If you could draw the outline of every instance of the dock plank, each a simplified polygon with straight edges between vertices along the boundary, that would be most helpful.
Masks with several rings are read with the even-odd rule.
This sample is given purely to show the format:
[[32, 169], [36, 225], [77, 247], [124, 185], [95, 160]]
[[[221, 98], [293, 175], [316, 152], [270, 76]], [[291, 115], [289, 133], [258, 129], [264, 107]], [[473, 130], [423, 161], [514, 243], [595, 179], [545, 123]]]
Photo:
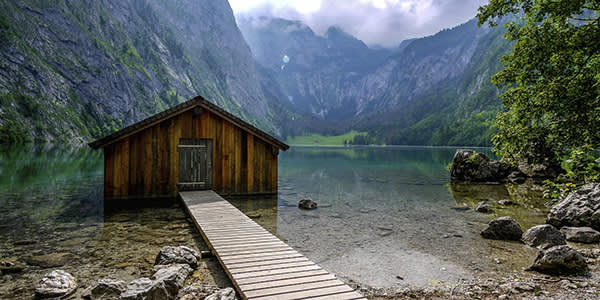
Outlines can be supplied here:
[[190, 191], [179, 193], [185, 207], [205, 240], [231, 280], [242, 299], [255, 299], [259, 300], [280, 299], [317, 299], [348, 300], [365, 298], [331, 274], [317, 265], [313, 262], [259, 225], [213, 191]]

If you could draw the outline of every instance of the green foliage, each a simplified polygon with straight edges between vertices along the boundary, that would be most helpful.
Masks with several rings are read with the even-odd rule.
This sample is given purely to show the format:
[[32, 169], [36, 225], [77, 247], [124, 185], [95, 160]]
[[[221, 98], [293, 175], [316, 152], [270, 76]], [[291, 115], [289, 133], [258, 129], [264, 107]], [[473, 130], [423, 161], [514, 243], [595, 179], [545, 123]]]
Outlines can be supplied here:
[[592, 182], [600, 180], [600, 158], [589, 146], [581, 149], [575, 149], [571, 151], [569, 158], [564, 161], [564, 168], [567, 172], [566, 176], [572, 181], [579, 182]]
[[505, 37], [516, 42], [512, 52], [502, 58], [505, 68], [493, 77], [494, 84], [507, 89], [501, 97], [506, 110], [497, 117], [498, 133], [492, 138], [497, 150], [508, 162], [514, 163], [535, 151], [535, 147], [549, 149], [548, 158], [557, 160], [567, 154], [570, 149], [577, 149], [588, 145], [593, 148], [600, 147], [600, 1], [569, 1], [518, 0], [507, 1], [501, 0], [491, 0], [490, 3], [481, 7], [478, 16], [480, 25], [489, 21], [493, 26], [497, 19], [510, 14], [522, 16], [519, 22], [511, 22], [507, 24], [508, 31]]
[[314, 134], [291, 137], [288, 137], [286, 142], [291, 145], [317, 145], [338, 146], [350, 144], [350, 141], [354, 140], [356, 136], [361, 135], [365, 135], [367, 134], [364, 132], [351, 131], [341, 135], [326, 135]]

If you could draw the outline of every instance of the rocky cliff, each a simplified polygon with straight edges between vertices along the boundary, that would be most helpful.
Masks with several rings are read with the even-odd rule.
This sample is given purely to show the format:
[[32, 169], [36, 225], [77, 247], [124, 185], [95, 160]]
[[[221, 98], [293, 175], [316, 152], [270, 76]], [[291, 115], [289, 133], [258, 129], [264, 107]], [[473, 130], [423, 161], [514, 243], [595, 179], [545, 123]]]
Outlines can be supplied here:
[[23, 140], [86, 142], [195, 96], [200, 95], [266, 130], [275, 131], [273, 113], [263, 94], [251, 53], [236, 25], [232, 11], [226, 0], [141, 0], [119, 1], [115, 0], [85, 1], [60, 0], [54, 1], [22, 0], [11, 1], [3, 0], [0, 4], [0, 141], [5, 143]]

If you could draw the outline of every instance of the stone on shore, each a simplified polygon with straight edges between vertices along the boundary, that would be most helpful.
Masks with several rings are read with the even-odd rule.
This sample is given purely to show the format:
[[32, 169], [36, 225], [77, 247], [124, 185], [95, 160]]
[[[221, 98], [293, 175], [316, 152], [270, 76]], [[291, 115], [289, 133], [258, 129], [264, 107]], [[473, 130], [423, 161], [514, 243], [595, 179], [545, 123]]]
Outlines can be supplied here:
[[567, 245], [559, 245], [557, 246], [553, 246], [549, 248], [541, 249], [538, 251], [536, 259], [530, 269], [549, 274], [567, 274], [583, 272], [587, 270], [587, 264], [585, 258], [579, 252]]
[[534, 226], [527, 230], [522, 236], [522, 241], [527, 245], [532, 247], [543, 246], [549, 246], [562, 245], [566, 244], [565, 235], [560, 231], [553, 226], [548, 224]]
[[492, 211], [489, 204], [488, 204], [483, 201], [482, 201], [478, 203], [475, 209], [475, 211], [482, 213], [491, 213]]
[[181, 300], [189, 300], [204, 299], [208, 296], [220, 290], [217, 286], [212, 286], [202, 285], [196, 283], [185, 287], [179, 290], [178, 294], [176, 299]]
[[313, 201], [313, 200], [309, 198], [305, 198], [305, 199], [300, 200], [298, 204], [298, 207], [304, 209], [313, 209], [317, 208], [317, 203]]
[[504, 162], [490, 159], [485, 154], [476, 152], [472, 150], [458, 149], [455, 154], [451, 166], [450, 171], [452, 180], [466, 181], [471, 182], [497, 182], [504, 181], [510, 173], [510, 165]]
[[571, 193], [563, 200], [551, 209], [546, 222], [560, 228], [564, 226], [581, 227], [591, 227], [596, 230], [600, 230], [600, 183], [590, 183]]
[[156, 258], [155, 263], [157, 265], [182, 264], [189, 264], [192, 268], [196, 268], [200, 256], [195, 250], [185, 246], [164, 246], [160, 251]]
[[188, 264], [174, 264], [170, 265], [159, 265], [155, 266], [156, 271], [152, 278], [141, 278], [134, 280], [127, 285], [126, 289], [121, 295], [121, 299], [126, 300], [164, 299], [174, 299], [183, 285], [187, 277], [192, 270]]
[[126, 287], [126, 283], [121, 280], [111, 279], [109, 278], [99, 279], [98, 283], [89, 290], [83, 296], [83, 298], [91, 300], [116, 300], [120, 299], [120, 295], [125, 291]]
[[505, 240], [520, 240], [522, 236], [523, 232], [521, 227], [515, 220], [508, 216], [500, 217], [489, 222], [488, 227], [481, 232], [481, 236], [488, 239]]
[[588, 227], [564, 227], [560, 229], [565, 235], [567, 240], [572, 242], [585, 243], [595, 243], [600, 242], [600, 233], [592, 228]]
[[74, 277], [70, 274], [62, 270], [55, 270], [45, 275], [44, 275], [35, 289], [35, 293], [38, 298], [56, 298], [65, 296], [70, 294], [76, 290], [78, 286], [76, 282]]
[[234, 300], [236, 295], [235, 290], [232, 288], [226, 288], [218, 291], [212, 294], [205, 298], [205, 300]]

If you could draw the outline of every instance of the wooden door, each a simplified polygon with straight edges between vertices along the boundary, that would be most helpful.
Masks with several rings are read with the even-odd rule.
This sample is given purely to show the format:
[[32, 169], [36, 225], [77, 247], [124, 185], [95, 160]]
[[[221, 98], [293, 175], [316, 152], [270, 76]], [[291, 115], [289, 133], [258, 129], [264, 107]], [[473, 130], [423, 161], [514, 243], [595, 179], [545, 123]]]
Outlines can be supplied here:
[[181, 138], [178, 145], [179, 157], [179, 177], [178, 186], [179, 190], [193, 190], [212, 189], [212, 139]]

